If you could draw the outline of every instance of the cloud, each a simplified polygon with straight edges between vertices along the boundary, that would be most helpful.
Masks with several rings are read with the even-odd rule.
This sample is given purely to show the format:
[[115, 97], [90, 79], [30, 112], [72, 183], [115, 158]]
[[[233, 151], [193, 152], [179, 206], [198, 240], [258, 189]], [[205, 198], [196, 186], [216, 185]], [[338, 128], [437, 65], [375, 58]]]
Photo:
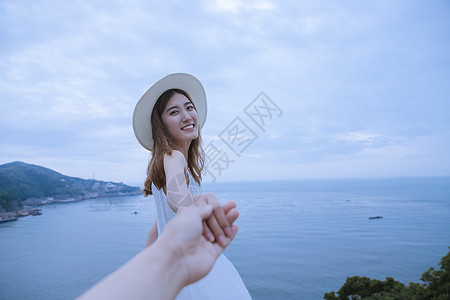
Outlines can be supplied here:
[[255, 0], [250, 1], [232, 0], [228, 1], [224, 0], [216, 0], [210, 1], [204, 3], [205, 8], [214, 12], [227, 13], [234, 13], [249, 12], [253, 13], [262, 11], [266, 12], [270, 12], [274, 10], [276, 5], [271, 1], [259, 0], [255, 1]]
[[381, 141], [386, 141], [390, 139], [386, 137], [383, 137], [382, 135], [363, 132], [343, 132], [345, 133], [340, 133], [335, 135], [334, 137], [337, 141], [352, 142], [361, 143], [368, 146], [372, 145], [377, 144]]
[[[443, 172], [438, 163], [449, 149], [450, 89], [445, 79], [450, 76], [446, 63], [450, 52], [446, 29], [449, 23], [442, 3], [431, 6], [418, 3], [382, 1], [329, 3], [324, 1], [306, 2], [278, 1], [199, 1], [187, 3], [172, 1], [158, 2], [134, 1], [81, 1], [68, 3], [19, 1], [0, 2], [0, 103], [0, 151], [1, 163], [19, 159], [49, 164], [74, 175], [95, 173], [107, 177], [111, 169], [120, 181], [141, 181], [149, 155], [135, 140], [130, 125], [134, 105], [151, 84], [169, 72], [191, 72], [204, 82], [209, 100], [208, 120], [203, 131], [205, 142], [221, 140], [217, 137], [236, 116], [245, 118], [244, 109], [262, 90], [283, 110], [283, 115], [264, 132], [255, 127], [259, 137], [239, 161], [236, 176], [249, 179], [249, 172], [264, 166], [295, 176], [311, 174], [328, 177], [327, 168], [334, 168], [334, 177], [367, 166], [366, 173], [382, 174], [382, 169], [374, 166], [379, 162], [387, 165], [393, 153], [400, 164], [390, 163], [398, 171], [412, 172], [405, 161], [422, 166], [424, 173]], [[117, 172], [121, 164], [131, 166], [129, 171]], [[353, 166], [344, 172], [346, 163]], [[422, 173], [418, 167], [414, 174]]]

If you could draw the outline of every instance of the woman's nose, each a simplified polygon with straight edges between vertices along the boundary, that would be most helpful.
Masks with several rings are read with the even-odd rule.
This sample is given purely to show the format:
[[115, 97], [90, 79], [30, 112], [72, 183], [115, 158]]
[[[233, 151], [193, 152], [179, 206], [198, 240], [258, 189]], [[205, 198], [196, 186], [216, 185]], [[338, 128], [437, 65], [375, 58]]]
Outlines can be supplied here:
[[187, 111], [183, 111], [182, 116], [182, 120], [185, 121], [190, 121], [192, 119], [188, 112]]

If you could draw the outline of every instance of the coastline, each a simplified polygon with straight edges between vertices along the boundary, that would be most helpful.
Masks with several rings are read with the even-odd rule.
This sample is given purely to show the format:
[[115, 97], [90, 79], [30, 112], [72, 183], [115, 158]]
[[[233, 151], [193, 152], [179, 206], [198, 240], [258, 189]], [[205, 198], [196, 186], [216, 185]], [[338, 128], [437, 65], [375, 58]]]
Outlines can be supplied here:
[[24, 217], [32, 215], [33, 216], [42, 215], [41, 209], [34, 208], [32, 207], [26, 206], [22, 209], [17, 211], [7, 212], [1, 212], [0, 215], [0, 223], [4, 223], [13, 221], [17, 221], [19, 217]]
[[29, 198], [23, 201], [23, 208], [17, 210], [5, 212], [0, 212], [0, 224], [8, 222], [16, 221], [21, 217], [42, 215], [42, 209], [36, 208], [34, 207], [38, 206], [42, 206], [55, 203], [67, 203], [99, 198], [108, 197], [117, 197], [130, 196], [142, 194], [143, 193], [139, 190], [131, 192], [102, 193], [90, 193], [83, 195], [75, 196], [61, 195], [53, 197]]

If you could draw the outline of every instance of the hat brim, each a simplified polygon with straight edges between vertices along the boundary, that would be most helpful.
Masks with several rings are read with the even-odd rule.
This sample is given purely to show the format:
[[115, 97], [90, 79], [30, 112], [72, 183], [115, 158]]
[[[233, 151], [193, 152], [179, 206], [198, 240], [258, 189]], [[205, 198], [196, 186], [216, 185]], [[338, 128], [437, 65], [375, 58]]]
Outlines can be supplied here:
[[183, 73], [173, 73], [161, 79], [148, 89], [146, 93], [138, 101], [134, 110], [132, 123], [135, 136], [139, 143], [146, 149], [153, 152], [153, 143], [154, 143], [152, 135], [151, 116], [154, 106], [159, 97], [166, 91], [170, 89], [180, 89], [186, 92], [190, 97], [196, 108], [198, 116], [198, 124], [199, 128], [202, 128], [206, 120], [207, 114], [207, 107], [206, 94], [202, 84], [197, 78], [189, 74]]

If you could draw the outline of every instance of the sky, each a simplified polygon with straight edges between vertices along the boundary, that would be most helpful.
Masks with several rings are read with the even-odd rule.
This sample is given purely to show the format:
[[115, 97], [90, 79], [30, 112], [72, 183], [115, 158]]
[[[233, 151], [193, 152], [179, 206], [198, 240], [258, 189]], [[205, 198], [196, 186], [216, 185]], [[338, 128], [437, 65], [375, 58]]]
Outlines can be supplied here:
[[448, 1], [382, 0], [356, 1], [212, 0], [186, 1], [99, 1], [0, 0], [0, 164], [17, 161], [41, 165], [70, 176], [138, 184], [145, 180], [150, 153], [139, 145], [134, 136], [131, 121], [135, 104], [153, 83], [170, 73], [181, 72], [193, 74], [203, 83], [208, 99], [208, 118], [202, 130], [203, 144], [209, 162], [204, 181], [238, 181], [331, 178], [420, 176], [450, 176], [450, 5]]

